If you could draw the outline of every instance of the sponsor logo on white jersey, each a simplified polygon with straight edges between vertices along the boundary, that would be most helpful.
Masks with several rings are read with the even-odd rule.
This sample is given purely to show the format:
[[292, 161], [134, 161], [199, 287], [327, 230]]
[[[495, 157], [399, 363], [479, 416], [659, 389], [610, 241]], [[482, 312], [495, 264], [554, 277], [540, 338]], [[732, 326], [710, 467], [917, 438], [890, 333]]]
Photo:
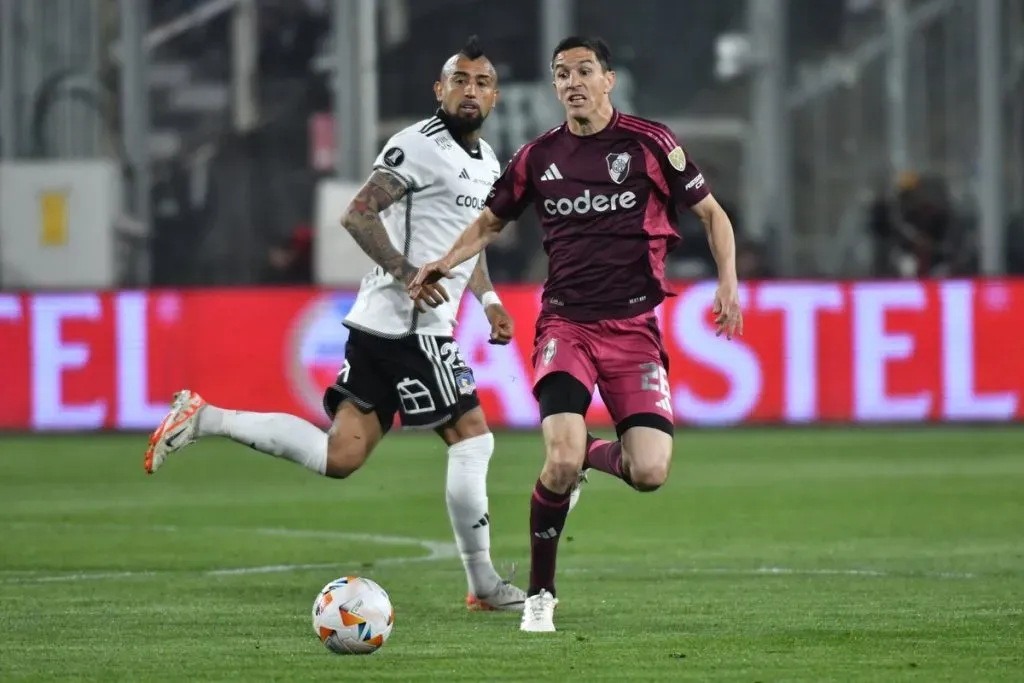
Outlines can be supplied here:
[[461, 194], [456, 196], [456, 200], [455, 202], [457, 206], [471, 208], [481, 212], [485, 208], [484, 203], [486, 199], [473, 196]]

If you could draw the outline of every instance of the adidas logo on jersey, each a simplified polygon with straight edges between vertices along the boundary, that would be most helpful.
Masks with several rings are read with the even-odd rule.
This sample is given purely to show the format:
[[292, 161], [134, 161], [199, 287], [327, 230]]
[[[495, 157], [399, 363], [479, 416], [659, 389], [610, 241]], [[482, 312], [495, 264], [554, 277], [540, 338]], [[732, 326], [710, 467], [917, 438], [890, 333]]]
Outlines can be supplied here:
[[541, 177], [541, 181], [559, 180], [564, 179], [556, 165], [553, 162], [544, 173]]
[[460, 180], [461, 179], [467, 179], [465, 180], [471, 179], [471, 178], [466, 169], [464, 167], [459, 175]]

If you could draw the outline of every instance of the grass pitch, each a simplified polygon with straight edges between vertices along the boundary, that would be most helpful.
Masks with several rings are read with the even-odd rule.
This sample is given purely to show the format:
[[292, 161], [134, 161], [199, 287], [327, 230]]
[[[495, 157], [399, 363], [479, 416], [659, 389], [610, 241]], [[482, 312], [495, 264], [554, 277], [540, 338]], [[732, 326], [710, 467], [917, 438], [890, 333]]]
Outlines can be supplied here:
[[[1011, 429], [679, 432], [672, 481], [658, 493], [642, 495], [597, 472], [567, 526], [561, 545], [556, 635], [520, 634], [516, 614], [467, 614], [464, 575], [453, 550], [443, 498], [446, 453], [434, 436], [391, 435], [363, 470], [345, 482], [330, 481], [226, 441], [205, 441], [177, 455], [152, 478], [141, 470], [145, 436], [0, 437], [0, 680], [123, 681], [599, 681], [1024, 681], [1024, 431]], [[369, 657], [338, 657], [326, 652], [312, 632], [309, 609], [319, 588], [333, 577], [353, 573], [371, 576], [388, 590], [396, 608], [396, 627], [386, 648]], [[528, 499], [541, 462], [541, 443], [535, 434], [499, 434], [489, 482], [495, 561], [518, 561], [521, 585], [528, 570]]]

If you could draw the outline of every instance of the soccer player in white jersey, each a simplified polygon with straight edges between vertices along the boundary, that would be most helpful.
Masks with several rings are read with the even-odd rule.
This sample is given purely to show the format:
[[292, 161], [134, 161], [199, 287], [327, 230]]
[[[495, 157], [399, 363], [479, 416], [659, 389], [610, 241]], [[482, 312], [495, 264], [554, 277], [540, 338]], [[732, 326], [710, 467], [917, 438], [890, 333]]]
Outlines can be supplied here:
[[146, 471], [155, 472], [169, 455], [205, 436], [223, 436], [272, 456], [287, 459], [324, 476], [345, 479], [361, 467], [400, 413], [404, 428], [432, 428], [448, 446], [446, 497], [450, 519], [469, 583], [468, 609], [521, 611], [526, 593], [500, 577], [491, 563], [486, 476], [495, 443], [479, 403], [473, 375], [451, 334], [463, 292], [467, 287], [483, 305], [492, 327], [491, 343], [507, 344], [513, 336], [512, 320], [492, 289], [484, 255], [463, 264], [453, 278], [424, 296], [430, 307], [412, 301], [406, 292], [420, 265], [441, 258], [466, 224], [476, 218], [501, 167], [493, 151], [480, 136], [480, 129], [498, 97], [497, 74], [474, 37], [444, 64], [434, 91], [440, 105], [435, 115], [394, 134], [377, 158], [371, 176], [348, 207], [341, 223], [378, 266], [364, 277], [355, 304], [343, 323], [349, 328], [345, 360], [334, 384], [326, 389], [323, 406], [333, 422], [328, 434], [300, 417], [277, 413], [257, 413], [216, 407], [188, 389], [178, 392], [169, 413], [152, 435], [145, 459]]

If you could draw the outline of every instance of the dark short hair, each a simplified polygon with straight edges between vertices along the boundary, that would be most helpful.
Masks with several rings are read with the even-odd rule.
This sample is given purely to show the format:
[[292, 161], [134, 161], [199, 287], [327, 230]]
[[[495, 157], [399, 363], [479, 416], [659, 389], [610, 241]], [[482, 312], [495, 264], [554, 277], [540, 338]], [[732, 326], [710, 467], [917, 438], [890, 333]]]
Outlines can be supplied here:
[[472, 35], [467, 40], [463, 47], [459, 50], [457, 54], [465, 57], [471, 60], [476, 60], [485, 56], [484, 50], [480, 47], [479, 40], [477, 35]]
[[558, 54], [564, 51], [576, 48], [586, 48], [593, 52], [598, 62], [601, 66], [603, 70], [607, 71], [611, 69], [611, 52], [606, 42], [602, 39], [598, 37], [578, 36], [570, 36], [563, 39], [558, 43], [553, 51], [551, 61], [551, 68], [554, 69], [554, 61]]

